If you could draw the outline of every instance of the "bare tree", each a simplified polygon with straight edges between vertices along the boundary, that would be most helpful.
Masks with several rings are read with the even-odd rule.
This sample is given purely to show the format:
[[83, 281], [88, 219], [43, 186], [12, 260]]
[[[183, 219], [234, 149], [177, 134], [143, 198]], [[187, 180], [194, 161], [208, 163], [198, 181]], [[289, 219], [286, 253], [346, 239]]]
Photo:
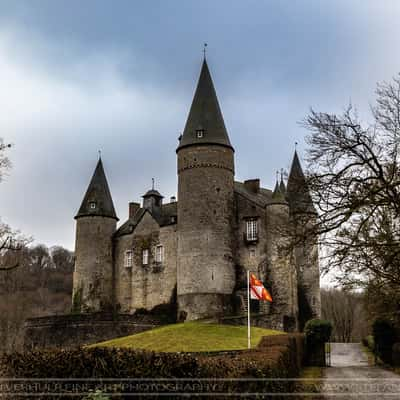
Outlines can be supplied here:
[[366, 286], [372, 281], [379, 280], [383, 285], [388, 284], [400, 290], [400, 181], [399, 158], [400, 124], [400, 74], [390, 82], [378, 84], [376, 92], [376, 104], [371, 108], [372, 124], [361, 124], [356, 111], [351, 105], [340, 115], [317, 112], [312, 110], [302, 124], [311, 132], [307, 139], [309, 147], [307, 183], [311, 192], [318, 213], [317, 222], [307, 234], [319, 235], [328, 262], [323, 263], [323, 272], [334, 270], [340, 283], [349, 286]]
[[366, 313], [364, 307], [363, 294], [336, 288], [321, 289], [322, 318], [330, 321], [333, 326], [332, 341], [343, 342], [358, 342], [367, 335], [368, 327], [366, 321]]

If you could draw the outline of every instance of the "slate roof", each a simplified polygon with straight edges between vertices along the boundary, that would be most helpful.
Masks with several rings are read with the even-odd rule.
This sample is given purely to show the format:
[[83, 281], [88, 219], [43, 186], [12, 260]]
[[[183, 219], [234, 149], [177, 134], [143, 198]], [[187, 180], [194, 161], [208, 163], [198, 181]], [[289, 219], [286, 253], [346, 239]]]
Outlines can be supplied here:
[[[146, 212], [149, 212], [156, 221], [160, 226], [160, 227], [170, 225], [176, 224], [177, 220], [177, 202], [173, 202], [171, 203], [167, 203], [162, 205], [161, 209], [161, 213], [151, 213], [151, 211], [143, 208], [138, 209], [138, 210], [133, 217], [128, 219], [125, 223], [120, 226], [114, 235], [115, 236], [120, 236], [132, 233]], [[172, 217], [175, 217], [173, 222]]]
[[262, 188], [259, 189], [258, 193], [254, 193], [253, 191], [248, 190], [242, 182], [235, 181], [234, 186], [234, 191], [238, 194], [253, 202], [261, 207], [264, 207], [272, 202], [272, 191], [268, 189]]
[[286, 196], [289, 202], [291, 209], [295, 212], [310, 212], [314, 213], [316, 212], [306, 181], [301, 165], [297, 152], [295, 151], [288, 180]]
[[[208, 67], [206, 60], [204, 59], [199, 79], [187, 120], [177, 151], [186, 146], [204, 144], [218, 144], [232, 148], [218, 101], [216, 93]], [[204, 130], [203, 137], [199, 138], [197, 134], [197, 130]]]
[[157, 190], [153, 189], [149, 190], [141, 197], [148, 197], [153, 196], [161, 198], [163, 198], [163, 197]]
[[[100, 216], [113, 218], [118, 221], [107, 181], [104, 170], [101, 157], [98, 162], [95, 170], [85, 195], [75, 219], [85, 216]], [[93, 203], [94, 207], [91, 207]]]

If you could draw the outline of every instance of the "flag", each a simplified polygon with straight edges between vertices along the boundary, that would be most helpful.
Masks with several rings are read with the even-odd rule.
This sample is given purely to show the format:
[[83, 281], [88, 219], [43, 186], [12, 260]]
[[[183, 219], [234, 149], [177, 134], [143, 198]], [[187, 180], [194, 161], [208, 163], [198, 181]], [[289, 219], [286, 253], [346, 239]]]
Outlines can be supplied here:
[[270, 294], [265, 288], [261, 281], [258, 280], [254, 274], [250, 274], [250, 295], [251, 299], [261, 300], [265, 300], [271, 302], [272, 302], [272, 298]]

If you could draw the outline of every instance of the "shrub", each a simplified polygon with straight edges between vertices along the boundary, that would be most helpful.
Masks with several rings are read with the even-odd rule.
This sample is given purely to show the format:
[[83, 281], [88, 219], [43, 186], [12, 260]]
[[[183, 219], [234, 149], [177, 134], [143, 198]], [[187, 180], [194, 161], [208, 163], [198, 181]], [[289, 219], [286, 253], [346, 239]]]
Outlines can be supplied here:
[[325, 357], [325, 343], [328, 342], [331, 336], [332, 328], [332, 324], [328, 321], [317, 319], [312, 319], [306, 323], [304, 331], [306, 339], [307, 351], [307, 360], [309, 365], [320, 366], [326, 366]]
[[395, 329], [393, 325], [390, 321], [383, 319], [376, 319], [372, 325], [373, 337], [375, 345], [375, 353], [381, 358], [383, 362], [391, 364], [392, 360], [392, 347], [396, 340], [396, 333]]
[[332, 330], [332, 324], [328, 321], [317, 319], [312, 319], [307, 322], [305, 326], [304, 332], [306, 336], [307, 343], [323, 343], [328, 342], [331, 336]]
[[[291, 378], [296, 377], [301, 366], [301, 361], [304, 339], [304, 335], [278, 335], [263, 338], [257, 349], [225, 353], [214, 355], [199, 355], [176, 353], [158, 353], [128, 349], [104, 348], [80, 348], [64, 350], [36, 350], [31, 352], [3, 355], [0, 362], [5, 376], [17, 378], [33, 378], [32, 387], [36, 378], [98, 378], [98, 383], [104, 378], [114, 378], [116, 382], [114, 390], [118, 393], [123, 393], [123, 389], [118, 384], [118, 378], [132, 378], [132, 381], [124, 381], [124, 386], [128, 383], [136, 384], [143, 381], [134, 381], [135, 378], [183, 378], [196, 382], [196, 378], [210, 378], [211, 383], [214, 378]], [[222, 383], [217, 388], [225, 393], [264, 392], [274, 392], [291, 391], [292, 382], [287, 382], [279, 380], [263, 381], [250, 381], [241, 379]], [[196, 388], [197, 392], [203, 390], [207, 390], [207, 385], [202, 385], [203, 389]]]

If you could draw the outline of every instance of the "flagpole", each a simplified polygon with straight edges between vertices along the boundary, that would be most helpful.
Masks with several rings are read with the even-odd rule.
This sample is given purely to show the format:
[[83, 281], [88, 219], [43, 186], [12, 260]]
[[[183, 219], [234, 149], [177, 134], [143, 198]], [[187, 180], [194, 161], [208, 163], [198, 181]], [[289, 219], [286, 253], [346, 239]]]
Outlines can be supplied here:
[[248, 349], [252, 348], [251, 347], [251, 343], [250, 328], [250, 272], [248, 269], [247, 274], [247, 291], [248, 311], [248, 333]]

